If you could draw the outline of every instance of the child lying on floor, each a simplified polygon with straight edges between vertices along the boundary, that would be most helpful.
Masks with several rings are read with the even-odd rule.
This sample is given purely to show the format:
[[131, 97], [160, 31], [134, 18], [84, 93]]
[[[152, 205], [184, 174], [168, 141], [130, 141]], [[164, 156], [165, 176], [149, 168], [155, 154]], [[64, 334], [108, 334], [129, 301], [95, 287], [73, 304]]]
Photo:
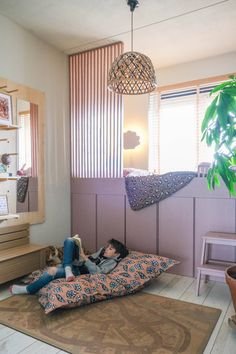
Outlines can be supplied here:
[[69, 282], [74, 280], [76, 276], [83, 274], [93, 274], [100, 273], [107, 274], [115, 268], [119, 261], [128, 255], [128, 250], [122, 243], [114, 239], [109, 240], [106, 246], [90, 256], [85, 255], [84, 251], [81, 244], [81, 241], [78, 236], [67, 238], [64, 242], [64, 247], [63, 264], [57, 267], [49, 267], [40, 278], [27, 285], [14, 285], [10, 287], [11, 294], [34, 294], [51, 281], [60, 278], [65, 278]]

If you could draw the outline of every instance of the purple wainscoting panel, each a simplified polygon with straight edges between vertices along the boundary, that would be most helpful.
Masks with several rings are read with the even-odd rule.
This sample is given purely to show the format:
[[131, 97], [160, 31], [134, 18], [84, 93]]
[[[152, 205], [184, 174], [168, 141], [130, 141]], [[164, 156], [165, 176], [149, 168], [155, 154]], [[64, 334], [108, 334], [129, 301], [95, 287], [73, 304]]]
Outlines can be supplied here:
[[71, 189], [72, 193], [77, 193], [98, 194], [106, 195], [104, 194], [113, 195], [124, 195], [126, 194], [125, 189], [125, 179], [123, 178], [72, 178], [71, 181]]
[[27, 192], [24, 202], [18, 202], [17, 200], [16, 212], [18, 213], [29, 212], [29, 203], [28, 192]]
[[[195, 267], [196, 267], [200, 264], [202, 245], [202, 241], [201, 237], [209, 231], [235, 232], [235, 199], [196, 199], [195, 210], [196, 210], [195, 229]], [[224, 246], [212, 245], [210, 251], [209, 249], [209, 254], [212, 259], [226, 260], [235, 262], [235, 252], [234, 247]], [[195, 275], [197, 274], [195, 269]]]
[[30, 177], [29, 179], [28, 190], [31, 191], [38, 191], [38, 177]]
[[97, 195], [97, 246], [98, 248], [104, 245], [109, 239], [114, 238], [124, 243], [125, 241], [125, 200], [123, 195], [105, 195], [99, 194], [101, 195]]
[[79, 234], [82, 240], [82, 243], [87, 251], [91, 252], [95, 252], [97, 247], [96, 242], [96, 195], [92, 194], [85, 194], [79, 193], [81, 194], [72, 194], [72, 235]]
[[193, 276], [193, 231], [194, 207], [193, 198], [183, 198], [169, 197], [161, 202], [159, 205], [159, 254], [165, 256], [179, 260], [181, 263], [173, 268], [173, 273], [189, 276]]
[[29, 212], [33, 212], [38, 211], [38, 191], [29, 191]]
[[[209, 231], [235, 232], [236, 221], [235, 216], [235, 198], [230, 198], [225, 188], [219, 188], [212, 192], [207, 189], [207, 182], [205, 178], [194, 178], [190, 184], [173, 195], [157, 204], [138, 211], [131, 210], [125, 192], [125, 178], [114, 179], [104, 178], [83, 178], [81, 179], [72, 179], [71, 187], [72, 197], [72, 226], [73, 234], [78, 233], [82, 236], [85, 247], [92, 252], [98, 247], [103, 245], [109, 238], [113, 237], [126, 242], [128, 248], [146, 252], [154, 253], [175, 258], [181, 261], [180, 265], [173, 267], [173, 272], [183, 275], [193, 276], [195, 267], [199, 264], [201, 253], [201, 236]], [[213, 258], [235, 261], [235, 251], [232, 247], [214, 246], [211, 253]]]
[[198, 198], [207, 198], [211, 199], [218, 198], [216, 199], [223, 198], [221, 199], [226, 198], [225, 199], [229, 198], [229, 194], [227, 189], [223, 184], [219, 189], [218, 187], [213, 191], [209, 190], [207, 186], [207, 179], [205, 178], [201, 178], [195, 177], [188, 185], [178, 191], [174, 194], [175, 197], [179, 197]]
[[30, 177], [29, 180], [28, 188], [29, 198], [29, 210], [30, 212], [37, 211], [38, 209], [38, 178], [36, 177]]
[[157, 211], [158, 205], [156, 204], [146, 208], [136, 211], [134, 211], [130, 208], [127, 197], [126, 199], [126, 242], [127, 246], [130, 250], [134, 250], [143, 252], [152, 253], [156, 254], [158, 252], [157, 245]]

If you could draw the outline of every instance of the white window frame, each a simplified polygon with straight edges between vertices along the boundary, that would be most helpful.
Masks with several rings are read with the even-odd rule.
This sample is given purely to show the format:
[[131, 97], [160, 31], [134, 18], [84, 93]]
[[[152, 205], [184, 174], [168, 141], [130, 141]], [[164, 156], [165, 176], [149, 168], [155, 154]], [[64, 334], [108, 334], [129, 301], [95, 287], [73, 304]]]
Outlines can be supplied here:
[[229, 75], [225, 75], [221, 76], [213, 77], [200, 80], [196, 80], [173, 85], [164, 86], [160, 87], [155, 91], [149, 94], [149, 108], [148, 117], [149, 129], [148, 133], [149, 137], [149, 158], [148, 165], [149, 171], [154, 172], [160, 174], [168, 171], [163, 172], [160, 168], [161, 153], [160, 148], [160, 115], [161, 95], [166, 94], [171, 92], [175, 92], [184, 91], [190, 89], [195, 89], [196, 93], [195, 97], [197, 102], [196, 105], [196, 145], [197, 143], [196, 152], [196, 171], [197, 169], [197, 165], [202, 162], [208, 162], [206, 161], [200, 161], [199, 151], [200, 151], [201, 130], [201, 126], [200, 118], [198, 110], [199, 106], [198, 101], [199, 100], [200, 88], [209, 87], [217, 85], [219, 83], [228, 79]]

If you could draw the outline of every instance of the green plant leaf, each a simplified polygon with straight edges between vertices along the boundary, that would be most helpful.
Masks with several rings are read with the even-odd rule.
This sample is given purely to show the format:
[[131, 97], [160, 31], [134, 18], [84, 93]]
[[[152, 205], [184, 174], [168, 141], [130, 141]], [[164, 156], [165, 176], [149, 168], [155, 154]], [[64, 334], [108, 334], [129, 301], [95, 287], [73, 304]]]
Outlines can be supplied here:
[[227, 87], [227, 86], [231, 87], [231, 83], [232, 81], [230, 80], [228, 81], [227, 81], [223, 83], [218, 85], [213, 89], [211, 90], [210, 95], [212, 95], [212, 94], [221, 90]]
[[212, 187], [212, 182], [211, 184], [212, 180], [213, 168], [210, 168], [208, 171], [207, 175], [207, 179], [208, 189], [210, 189], [211, 191]]
[[206, 138], [206, 142], [207, 146], [211, 146], [213, 139], [213, 137], [211, 131], [207, 131]]
[[236, 177], [235, 172], [229, 169], [230, 164], [229, 160], [226, 156], [222, 155], [218, 155], [217, 157], [216, 155], [217, 161], [219, 174], [224, 182], [229, 191], [230, 195], [233, 196], [235, 195], [235, 189]]
[[207, 133], [207, 131], [206, 129], [202, 135], [201, 140], [202, 142], [204, 140]]
[[213, 131], [212, 129], [212, 136], [213, 140], [217, 147], [219, 144], [221, 144], [220, 133], [220, 131], [217, 126], [218, 126], [218, 123]]
[[216, 116], [217, 110], [217, 106], [218, 96], [216, 96], [207, 109], [203, 120], [202, 122], [201, 129], [202, 134], [209, 125], [209, 123], [214, 121]]
[[234, 97], [236, 97], [236, 86], [232, 86], [232, 87], [225, 88], [224, 91], [226, 93]]
[[217, 174], [214, 174], [213, 178], [214, 180], [215, 185], [220, 186], [220, 181]]
[[231, 156], [230, 162], [232, 166], [236, 166], [236, 151], [232, 157]]
[[208, 146], [213, 145], [215, 150], [214, 159], [207, 175], [207, 183], [209, 189], [213, 189], [217, 186], [220, 186], [221, 180], [224, 182], [231, 196], [236, 196], [236, 172], [229, 167], [236, 166], [236, 78], [233, 74], [229, 80], [219, 85], [212, 90], [210, 95], [216, 92], [216, 96], [207, 109], [201, 126], [202, 136], [202, 140], [205, 140]]
[[224, 129], [227, 129], [227, 125], [229, 112], [229, 97], [222, 92], [219, 95], [219, 103], [217, 107], [217, 113], [219, 125]]
[[225, 93], [225, 97], [227, 97], [228, 107], [228, 109], [230, 113], [235, 115], [236, 109], [236, 99], [231, 95], [227, 93]]

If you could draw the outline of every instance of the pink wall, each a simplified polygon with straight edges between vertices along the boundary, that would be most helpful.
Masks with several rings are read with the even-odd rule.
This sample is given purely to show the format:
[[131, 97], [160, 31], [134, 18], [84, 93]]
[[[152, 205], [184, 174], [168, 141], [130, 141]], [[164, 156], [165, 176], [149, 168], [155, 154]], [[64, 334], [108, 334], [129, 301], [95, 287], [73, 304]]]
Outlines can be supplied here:
[[[86, 248], [92, 252], [110, 238], [114, 237], [124, 242], [130, 249], [172, 257], [181, 261], [180, 265], [174, 267], [173, 272], [183, 275], [192, 276], [196, 275], [196, 267], [200, 262], [201, 236], [210, 231], [235, 232], [236, 217], [235, 199], [229, 197], [227, 190], [223, 187], [213, 192], [208, 191], [205, 178], [194, 178], [190, 184], [170, 197], [150, 207], [134, 212], [129, 205], [125, 190], [124, 178], [110, 179], [83, 179], [72, 179], [71, 187], [72, 195], [72, 234], [79, 233]], [[212, 257], [236, 262], [236, 254], [233, 247], [217, 247], [212, 248]]]

